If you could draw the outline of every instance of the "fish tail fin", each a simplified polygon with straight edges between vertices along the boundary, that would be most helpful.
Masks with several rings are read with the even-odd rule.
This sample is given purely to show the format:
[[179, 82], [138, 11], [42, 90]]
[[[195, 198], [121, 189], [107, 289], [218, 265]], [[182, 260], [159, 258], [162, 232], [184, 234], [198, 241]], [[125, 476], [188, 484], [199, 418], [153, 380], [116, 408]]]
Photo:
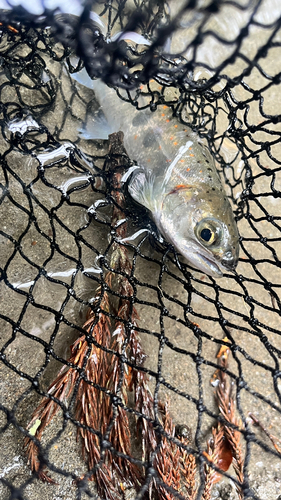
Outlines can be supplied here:
[[98, 111], [94, 113], [90, 118], [89, 116], [86, 123], [78, 130], [78, 134], [80, 138], [87, 140], [104, 139], [104, 140], [108, 139], [109, 134], [113, 132], [104, 114], [100, 108]]

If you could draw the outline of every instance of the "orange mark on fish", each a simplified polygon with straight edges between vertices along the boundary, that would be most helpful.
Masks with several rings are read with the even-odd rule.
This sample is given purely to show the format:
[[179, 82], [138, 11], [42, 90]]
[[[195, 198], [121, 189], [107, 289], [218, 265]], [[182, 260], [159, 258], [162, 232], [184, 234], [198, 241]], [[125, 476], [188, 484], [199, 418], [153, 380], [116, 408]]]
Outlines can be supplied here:
[[178, 142], [176, 140], [173, 144], [176, 146], [177, 144], [178, 146]]
[[168, 120], [167, 118], [166, 122], [170, 122], [169, 118]]
[[165, 113], [163, 113], [160, 115], [164, 117], [165, 115]]
[[189, 147], [189, 150], [192, 150], [192, 147]]
[[186, 171], [189, 172], [190, 170], [190, 168], [187, 168]]
[[194, 154], [190, 154], [189, 156], [192, 157], [194, 157]]
[[136, 135], [135, 134], [134, 139], [137, 139], [138, 135]]
[[167, 109], [168, 107], [169, 106], [165, 105], [164, 104], [163, 109]]
[[175, 185], [174, 189], [173, 189], [167, 194], [172, 194], [182, 190], [190, 189], [191, 187], [190, 185], [180, 184], [176, 186]]

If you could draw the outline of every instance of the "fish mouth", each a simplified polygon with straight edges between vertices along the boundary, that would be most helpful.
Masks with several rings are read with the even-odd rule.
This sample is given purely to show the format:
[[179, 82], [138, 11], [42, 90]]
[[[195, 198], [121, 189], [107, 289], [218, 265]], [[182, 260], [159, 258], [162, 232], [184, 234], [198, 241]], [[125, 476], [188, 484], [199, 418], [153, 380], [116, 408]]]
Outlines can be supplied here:
[[233, 266], [230, 270], [230, 267], [224, 266], [222, 262], [213, 259], [205, 254], [194, 251], [192, 252], [189, 251], [184, 254], [184, 256], [188, 262], [200, 271], [204, 272], [206, 274], [215, 278], [220, 278], [226, 273], [234, 269]]
[[192, 249], [188, 248], [182, 255], [195, 267], [206, 274], [215, 278], [220, 278], [225, 274], [234, 271], [237, 265], [238, 261], [238, 257], [237, 252], [228, 248], [223, 254], [220, 258], [215, 258], [215, 256], [206, 252], [205, 249], [198, 248], [198, 245], [196, 249], [196, 247]]
[[198, 270], [206, 274], [215, 278], [219, 278], [223, 276], [223, 274], [229, 271], [222, 263], [206, 255], [206, 253], [200, 252], [198, 248], [195, 248], [183, 246], [176, 244], [179, 242], [171, 241], [174, 245], [176, 249], [188, 262]]
[[193, 258], [188, 257], [188, 260], [193, 264], [200, 270], [206, 273], [207, 275], [218, 278], [223, 276], [223, 274], [234, 271], [237, 264], [237, 260], [229, 262], [227, 260], [225, 266], [223, 262], [215, 261], [209, 258], [202, 254], [195, 254], [195, 257]]
[[219, 259], [214, 257], [212, 253], [199, 246], [197, 241], [191, 238], [190, 239], [176, 238], [174, 232], [175, 231], [169, 231], [169, 225], [163, 223], [160, 216], [159, 218], [154, 216], [155, 221], [157, 226], [165, 237], [169, 241], [173, 244], [175, 248], [184, 258], [189, 263], [197, 270], [215, 278], [221, 278], [224, 274], [235, 270], [238, 261], [238, 257], [229, 247]]
[[226, 268], [219, 263], [215, 262], [212, 260], [201, 254], [196, 256], [200, 258], [198, 259], [196, 265], [197, 267], [208, 275], [213, 277], [217, 277], [218, 278], [223, 276], [224, 272], [228, 271], [227, 270]]

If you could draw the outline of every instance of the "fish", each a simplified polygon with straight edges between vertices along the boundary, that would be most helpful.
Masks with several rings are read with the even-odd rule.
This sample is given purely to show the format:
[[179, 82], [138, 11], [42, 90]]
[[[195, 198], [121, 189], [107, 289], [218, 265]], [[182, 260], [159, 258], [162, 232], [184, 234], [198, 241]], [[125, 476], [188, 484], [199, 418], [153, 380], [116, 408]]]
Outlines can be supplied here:
[[[149, 210], [154, 221], [161, 234], [192, 266], [210, 276], [218, 278], [227, 272], [235, 270], [239, 259], [239, 234], [231, 205], [223, 186], [214, 161], [209, 149], [196, 133], [175, 118], [171, 107], [160, 103], [154, 112], [149, 107], [145, 109], [136, 109], [131, 103], [121, 100], [114, 88], [107, 86], [101, 79], [91, 80], [85, 69], [71, 75], [79, 83], [93, 89], [99, 108], [84, 128], [79, 131], [80, 137], [87, 139], [106, 139], [110, 133], [122, 131], [124, 135], [124, 145], [130, 158], [137, 163], [123, 178], [132, 199]], [[136, 44], [149, 45], [141, 35], [132, 33], [120, 35], [124, 41], [127, 37]]]

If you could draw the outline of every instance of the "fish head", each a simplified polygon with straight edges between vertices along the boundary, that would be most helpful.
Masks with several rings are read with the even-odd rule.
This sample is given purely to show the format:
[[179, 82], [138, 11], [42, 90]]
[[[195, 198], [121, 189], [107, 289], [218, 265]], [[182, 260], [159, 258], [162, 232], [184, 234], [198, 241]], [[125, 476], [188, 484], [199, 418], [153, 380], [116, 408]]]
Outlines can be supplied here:
[[218, 188], [211, 188], [206, 183], [197, 188], [193, 186], [178, 186], [166, 194], [156, 215], [156, 221], [166, 239], [172, 243], [178, 252], [194, 266], [208, 275], [215, 277], [221, 277], [224, 272], [235, 270], [238, 262], [239, 250], [239, 235], [230, 203], [222, 187]]

